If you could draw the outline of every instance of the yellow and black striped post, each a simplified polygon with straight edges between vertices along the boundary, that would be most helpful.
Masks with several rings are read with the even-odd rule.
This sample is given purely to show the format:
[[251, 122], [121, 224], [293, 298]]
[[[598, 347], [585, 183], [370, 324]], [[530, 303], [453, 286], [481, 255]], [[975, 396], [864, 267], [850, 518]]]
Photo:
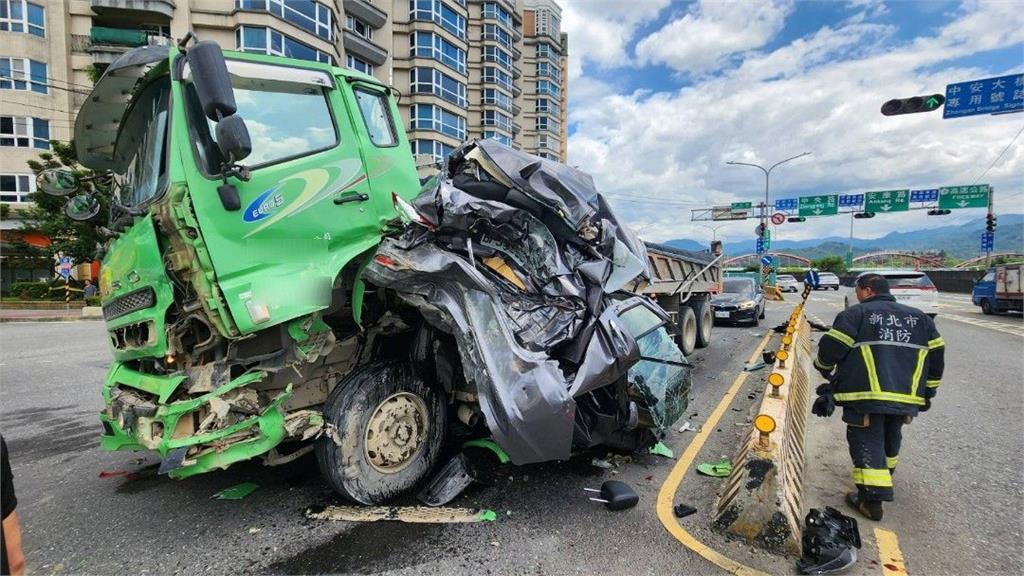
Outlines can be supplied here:
[[65, 278], [65, 293], [66, 307], [66, 311], [69, 311], [70, 309], [71, 291], [69, 282], [69, 278]]

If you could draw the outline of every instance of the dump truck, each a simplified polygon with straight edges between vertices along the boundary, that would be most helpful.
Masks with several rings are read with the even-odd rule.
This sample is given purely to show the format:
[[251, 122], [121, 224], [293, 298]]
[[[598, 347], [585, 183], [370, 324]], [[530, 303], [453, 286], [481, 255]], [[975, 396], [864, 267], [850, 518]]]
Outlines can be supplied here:
[[628, 451], [653, 446], [686, 408], [691, 383], [690, 364], [673, 341], [671, 317], [642, 293], [650, 275], [645, 247], [615, 216], [586, 173], [509, 148], [491, 140], [468, 143], [452, 154], [442, 172], [421, 185], [391, 88], [367, 75], [317, 62], [221, 50], [215, 43], [188, 36], [173, 46], [140, 46], [110, 63], [78, 114], [73, 138], [79, 161], [91, 174], [56, 168], [38, 174], [39, 190], [68, 198], [65, 213], [83, 221], [97, 216], [103, 191], [111, 195], [100, 278], [102, 308], [113, 361], [102, 385], [102, 449], [154, 452], [160, 456], [160, 473], [181, 479], [256, 458], [275, 466], [313, 452], [327, 484], [347, 499], [370, 505], [386, 501], [426, 481], [456, 438], [489, 438], [516, 464], [566, 459], [574, 452], [598, 446]]

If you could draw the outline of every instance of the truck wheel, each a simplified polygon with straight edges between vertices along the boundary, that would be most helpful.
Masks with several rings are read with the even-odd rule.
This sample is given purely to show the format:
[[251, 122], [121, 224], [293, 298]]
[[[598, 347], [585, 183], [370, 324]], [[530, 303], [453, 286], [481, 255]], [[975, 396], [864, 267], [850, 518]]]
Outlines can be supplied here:
[[994, 314], [994, 311], [989, 300], [987, 299], [982, 299], [981, 303], [981, 307], [983, 314], [990, 315]]
[[683, 354], [688, 357], [692, 354], [696, 346], [697, 334], [697, 320], [693, 309], [689, 306], [680, 306], [678, 314], [678, 327], [679, 331], [678, 344]]
[[710, 345], [712, 329], [714, 322], [710, 302], [705, 299], [700, 304], [695, 307], [696, 329], [696, 348], [704, 348]]
[[320, 471], [330, 486], [344, 497], [355, 502], [370, 505], [380, 504], [412, 489], [429, 473], [437, 462], [446, 432], [446, 411], [442, 396], [424, 381], [407, 362], [388, 361], [372, 363], [356, 368], [333, 389], [323, 408], [325, 420], [335, 433], [325, 435], [316, 441], [315, 448]]

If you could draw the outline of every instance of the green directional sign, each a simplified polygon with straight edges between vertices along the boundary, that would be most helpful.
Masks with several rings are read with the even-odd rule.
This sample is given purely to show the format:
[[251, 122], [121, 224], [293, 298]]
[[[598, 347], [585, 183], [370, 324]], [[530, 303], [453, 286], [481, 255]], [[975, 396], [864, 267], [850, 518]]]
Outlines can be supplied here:
[[733, 211], [748, 210], [752, 208], [752, 202], [732, 202], [731, 205], [731, 210]]
[[905, 211], [909, 211], [909, 189], [902, 190], [893, 190], [873, 192], [869, 192], [865, 194], [864, 212], [870, 212], [881, 213]]
[[939, 190], [939, 209], [976, 208], [988, 206], [990, 189], [987, 184], [981, 184], [979, 185], [963, 186], [941, 187]]
[[803, 217], [814, 216], [836, 215], [838, 212], [838, 195], [826, 195], [822, 196], [799, 197], [799, 216]]

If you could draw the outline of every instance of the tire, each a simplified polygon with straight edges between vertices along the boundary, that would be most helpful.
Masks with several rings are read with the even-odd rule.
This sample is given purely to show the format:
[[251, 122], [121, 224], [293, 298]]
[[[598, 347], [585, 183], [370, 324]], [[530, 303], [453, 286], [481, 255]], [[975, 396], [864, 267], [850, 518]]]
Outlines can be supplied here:
[[[323, 408], [325, 422], [335, 428], [339, 442], [327, 434], [316, 440], [315, 449], [321, 474], [333, 489], [348, 500], [367, 505], [380, 504], [411, 490], [431, 472], [438, 460], [447, 429], [447, 414], [443, 396], [423, 380], [408, 362], [389, 361], [370, 363], [352, 370], [332, 391]], [[402, 422], [396, 426], [396, 411], [400, 411]], [[382, 435], [382, 429], [390, 423], [393, 429]], [[409, 453], [409, 438], [417, 440]], [[394, 440], [405, 438], [405, 446]], [[381, 447], [379, 439], [385, 439], [386, 444]], [[376, 431], [377, 443], [372, 440]]]
[[995, 313], [988, 299], [982, 299], [981, 304], [981, 308], [984, 315], [991, 315]]
[[695, 315], [697, 324], [696, 339], [696, 348], [704, 348], [710, 346], [712, 334], [712, 329], [714, 322], [710, 302], [705, 298], [699, 305], [695, 307]]
[[678, 345], [684, 356], [689, 357], [694, 351], [696, 347], [697, 333], [697, 320], [693, 309], [689, 306], [680, 306], [678, 314]]
[[759, 314], [755, 313], [753, 316], [752, 321], [752, 326], [756, 327], [760, 325], [760, 321]]
[[834, 287], [833, 288], [834, 291], [838, 291], [840, 287], [836, 286]]
[[766, 310], [766, 305], [767, 304], [763, 305], [760, 311], [760, 313], [758, 317], [759, 319], [763, 319], [765, 318]]

